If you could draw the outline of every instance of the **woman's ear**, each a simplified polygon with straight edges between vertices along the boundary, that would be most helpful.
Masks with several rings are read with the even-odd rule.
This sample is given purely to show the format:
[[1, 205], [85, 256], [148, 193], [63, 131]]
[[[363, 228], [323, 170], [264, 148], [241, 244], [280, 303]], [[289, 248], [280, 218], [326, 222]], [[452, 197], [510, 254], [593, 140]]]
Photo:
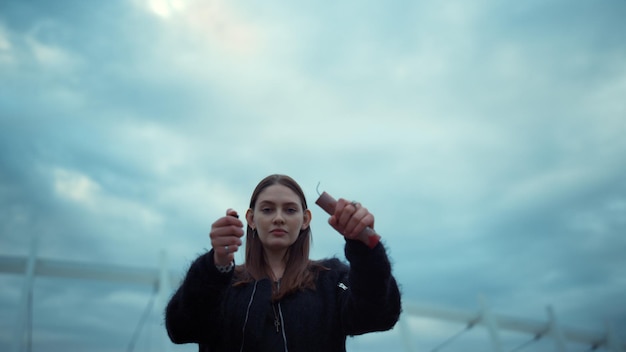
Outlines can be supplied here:
[[253, 211], [250, 207], [246, 212], [246, 220], [248, 224], [248, 226], [254, 230], [255, 226], [254, 227], [253, 214], [254, 213]]
[[312, 219], [312, 214], [310, 210], [308, 209], [306, 209], [303, 214], [304, 220], [301, 230], [304, 230], [308, 228]]

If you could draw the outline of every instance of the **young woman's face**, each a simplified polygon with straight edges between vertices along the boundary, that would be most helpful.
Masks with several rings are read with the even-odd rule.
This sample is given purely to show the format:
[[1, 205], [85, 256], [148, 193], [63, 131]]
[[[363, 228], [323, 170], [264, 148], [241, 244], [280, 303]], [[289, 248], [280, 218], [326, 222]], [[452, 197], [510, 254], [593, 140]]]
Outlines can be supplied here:
[[309, 225], [311, 217], [310, 211], [302, 208], [301, 201], [298, 195], [291, 189], [283, 185], [275, 184], [266, 188], [259, 194], [253, 211], [249, 210], [246, 216], [248, 222], [252, 227], [256, 229], [260, 240], [264, 247], [269, 250], [276, 250], [280, 251], [289, 247], [296, 241], [301, 230], [306, 229]]

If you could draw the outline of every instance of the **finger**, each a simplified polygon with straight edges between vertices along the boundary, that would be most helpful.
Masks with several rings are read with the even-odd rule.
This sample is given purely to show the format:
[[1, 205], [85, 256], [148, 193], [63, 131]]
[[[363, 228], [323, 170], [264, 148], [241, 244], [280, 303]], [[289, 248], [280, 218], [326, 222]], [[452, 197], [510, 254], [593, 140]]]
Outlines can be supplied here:
[[223, 256], [227, 256], [231, 254], [233, 254], [239, 250], [240, 246], [241, 245], [233, 244], [231, 245], [222, 245], [215, 247], [214, 246], [214, 251], [218, 253]]
[[339, 224], [344, 227], [348, 226], [349, 223], [352, 218], [357, 211], [357, 209], [355, 205], [350, 203], [347, 203], [343, 208], [339, 216], [338, 221]]
[[360, 203], [352, 201], [348, 207], [355, 209], [354, 211], [348, 220], [345, 227], [345, 232], [348, 233], [354, 232], [356, 227], [358, 226], [362, 219], [362, 218], [366, 216], [368, 212], [367, 209], [361, 206]]
[[226, 226], [216, 227], [212, 228], [209, 234], [209, 236], [212, 241], [216, 239], [223, 238], [231, 237], [240, 238], [242, 237], [244, 232], [242, 227], [235, 226], [229, 225], [231, 226]]
[[221, 263], [220, 266], [231, 262], [234, 258], [234, 253], [238, 251], [241, 246], [241, 239], [231, 236], [230, 238], [225, 237], [218, 240], [212, 242], [212, 245], [216, 262]]
[[345, 233], [345, 224], [348, 218], [349, 218], [349, 214], [346, 214], [346, 207], [349, 206], [350, 202], [343, 198], [339, 198], [335, 206], [335, 211], [333, 215], [329, 218], [328, 223], [338, 232], [343, 236]]
[[[358, 237], [361, 233], [366, 227], [373, 227], [373, 215], [365, 210], [365, 212], [356, 216], [352, 218], [359, 220], [354, 223], [354, 227], [345, 230], [352, 237]], [[359, 208], [359, 213], [361, 210]]]
[[335, 229], [337, 231], [341, 233], [342, 232], [340, 228], [338, 227], [339, 225], [339, 217], [345, 206], [348, 202], [344, 199], [343, 198], [339, 198], [336, 203], [335, 206], [334, 214], [331, 215], [328, 220], [329, 225]]
[[233, 236], [224, 236], [222, 237], [216, 238], [216, 239], [212, 241], [212, 246], [216, 247], [220, 247], [229, 246], [233, 248], [236, 246], [240, 246], [242, 245], [242, 241], [239, 237]]
[[330, 226], [340, 233], [342, 232], [340, 228], [338, 226], [337, 220], [335, 216], [334, 215], [329, 218], [328, 222]]
[[361, 225], [361, 219], [357, 216], [352, 216], [348, 221], [345, 226], [344, 229], [344, 233], [349, 236], [353, 238], [354, 232], [358, 231], [359, 228], [363, 228]]
[[349, 202], [346, 200], [342, 198], [339, 198], [336, 204], [335, 209], [334, 215], [340, 214], [344, 209]]
[[232, 216], [226, 216], [219, 219], [213, 223], [211, 228], [210, 235], [212, 239], [217, 237], [233, 235], [239, 237], [243, 236], [243, 223], [238, 219]]
[[230, 208], [228, 210], [227, 208], [226, 214], [227, 216], [236, 217], [234, 218], [239, 218], [239, 216], [238, 214], [234, 209]]
[[239, 227], [243, 227], [243, 222], [239, 219], [237, 214], [236, 211], [232, 211], [230, 214], [220, 218], [214, 223], [215, 225], [219, 226], [234, 225]]
[[223, 248], [227, 246], [231, 249], [237, 248], [242, 245], [242, 240], [238, 237], [234, 236], [230, 235], [232, 236], [219, 236], [212, 239], [211, 242], [212, 247], [219, 251]]
[[[368, 209], [362, 206], [361, 205], [360, 203], [356, 202], [354, 203], [353, 203], [355, 207], [355, 212], [353, 216], [354, 217], [359, 219], [359, 221], [365, 221], [365, 218], [370, 214]], [[370, 224], [368, 223], [367, 222], [366, 226]]]

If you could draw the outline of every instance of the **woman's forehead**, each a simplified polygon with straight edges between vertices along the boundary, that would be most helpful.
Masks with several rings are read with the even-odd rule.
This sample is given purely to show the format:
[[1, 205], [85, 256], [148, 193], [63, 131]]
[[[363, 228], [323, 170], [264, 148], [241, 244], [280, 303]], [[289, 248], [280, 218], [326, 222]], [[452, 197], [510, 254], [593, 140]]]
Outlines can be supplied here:
[[286, 186], [278, 184], [269, 186], [259, 193], [257, 203], [265, 202], [276, 203], [293, 203], [300, 204], [301, 202], [300, 197], [290, 188]]

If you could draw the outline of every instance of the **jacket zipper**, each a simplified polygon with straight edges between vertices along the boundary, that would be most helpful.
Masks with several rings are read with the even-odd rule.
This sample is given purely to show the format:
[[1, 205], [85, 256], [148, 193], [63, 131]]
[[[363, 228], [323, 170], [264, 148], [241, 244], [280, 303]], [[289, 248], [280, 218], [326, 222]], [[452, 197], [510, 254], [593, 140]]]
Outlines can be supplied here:
[[[288, 352], [287, 342], [285, 330], [284, 322], [281, 305], [279, 300], [279, 302], [277, 302], [278, 313], [278, 317], [277, 318], [275, 314], [275, 325], [278, 333], [279, 328], [279, 326], [282, 333], [282, 335], [284, 346], [284, 352]], [[280, 279], [277, 283], [277, 288], [280, 289]]]

